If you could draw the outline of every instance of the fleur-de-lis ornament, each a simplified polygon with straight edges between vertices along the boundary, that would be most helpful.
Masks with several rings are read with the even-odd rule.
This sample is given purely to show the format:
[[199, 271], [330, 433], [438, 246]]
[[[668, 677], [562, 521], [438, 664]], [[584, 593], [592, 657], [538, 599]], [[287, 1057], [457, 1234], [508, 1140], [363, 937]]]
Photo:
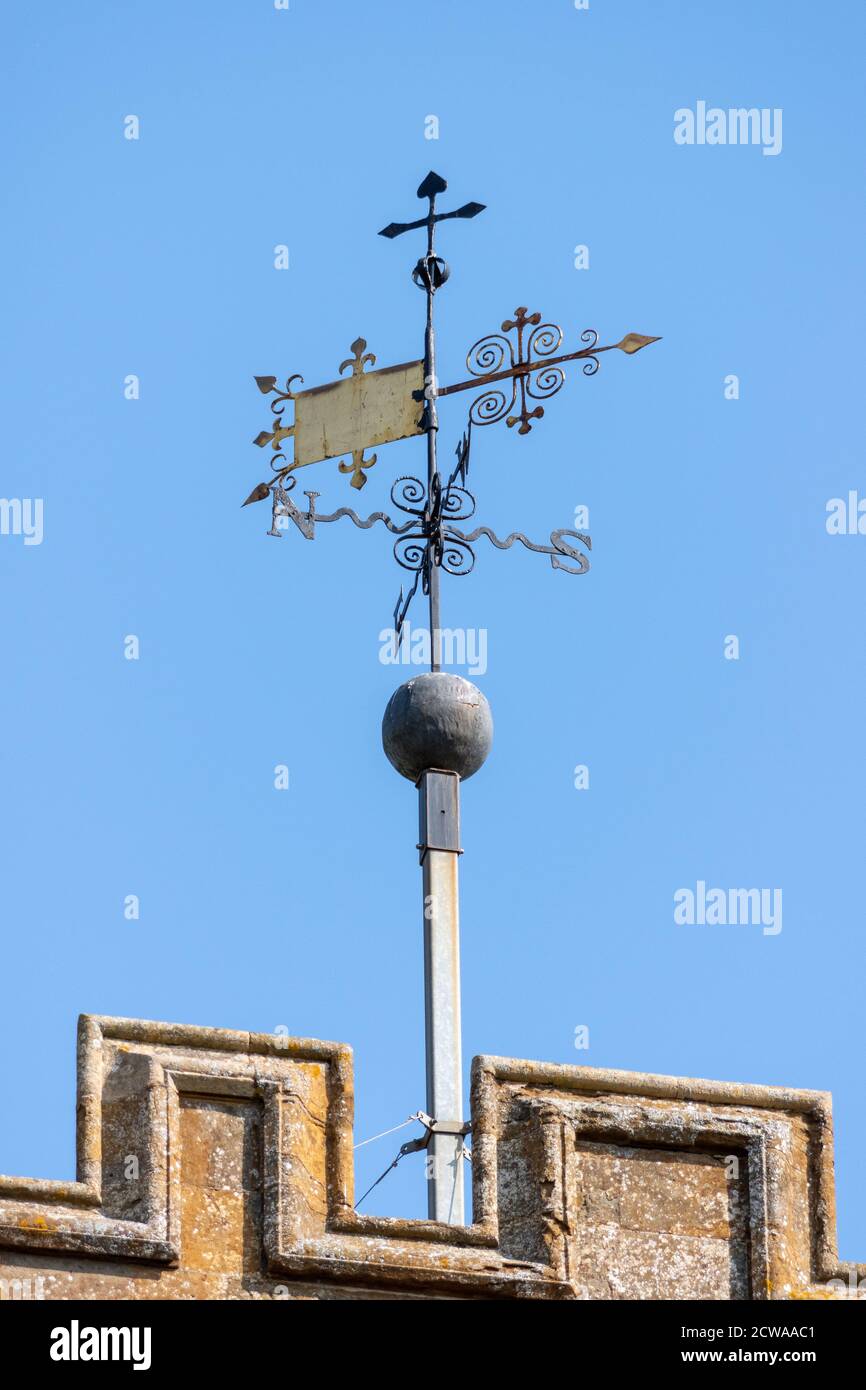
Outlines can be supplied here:
[[[348, 464], [341, 461], [338, 465], [339, 471], [344, 474], [351, 474], [350, 486], [360, 490], [367, 482], [366, 470], [375, 465], [378, 455], [374, 453], [369, 459], [364, 459], [364, 448], [352, 452], [352, 463]], [[349, 346], [353, 356], [344, 360], [338, 369], [341, 376], [347, 367], [351, 367], [353, 376], [362, 376], [366, 365], [375, 366], [376, 356], [372, 353], [366, 353], [367, 341], [360, 336]]]

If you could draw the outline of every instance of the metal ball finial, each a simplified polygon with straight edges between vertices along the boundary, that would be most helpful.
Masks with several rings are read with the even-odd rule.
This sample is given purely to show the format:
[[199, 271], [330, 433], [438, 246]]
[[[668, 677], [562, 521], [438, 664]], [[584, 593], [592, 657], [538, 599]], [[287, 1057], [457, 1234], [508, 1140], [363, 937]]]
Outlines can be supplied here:
[[442, 258], [431, 254], [419, 259], [412, 271], [412, 279], [417, 287], [426, 290], [438, 290], [448, 279], [450, 275], [450, 265]]
[[385, 710], [382, 727], [383, 748], [390, 762], [400, 774], [414, 783], [428, 768], [454, 772], [466, 781], [484, 764], [492, 744], [493, 724], [489, 703], [478, 688], [464, 677], [445, 672], [426, 672], [411, 679], [394, 692]]

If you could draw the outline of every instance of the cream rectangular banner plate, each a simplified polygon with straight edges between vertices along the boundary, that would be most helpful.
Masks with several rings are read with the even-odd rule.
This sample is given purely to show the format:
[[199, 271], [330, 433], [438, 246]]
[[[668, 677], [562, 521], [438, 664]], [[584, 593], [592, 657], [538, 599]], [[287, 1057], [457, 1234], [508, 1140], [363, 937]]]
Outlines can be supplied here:
[[354, 373], [348, 378], [300, 392], [294, 397], [294, 466], [298, 467], [422, 433], [419, 425], [424, 401], [413, 399], [413, 393], [424, 389], [423, 361], [415, 361], [375, 371]]

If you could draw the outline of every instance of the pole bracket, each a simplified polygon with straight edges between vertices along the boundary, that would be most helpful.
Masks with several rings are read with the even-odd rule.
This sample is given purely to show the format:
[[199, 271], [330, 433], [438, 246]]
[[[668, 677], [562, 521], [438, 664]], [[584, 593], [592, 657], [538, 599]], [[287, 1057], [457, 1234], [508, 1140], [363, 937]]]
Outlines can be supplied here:
[[459, 854], [463, 852], [460, 845], [459, 800], [460, 776], [454, 772], [436, 769], [426, 769], [421, 775], [417, 783], [419, 794], [419, 862], [423, 863], [427, 850], [439, 850]]
[[471, 1122], [453, 1121], [435, 1121], [432, 1132], [435, 1134], [445, 1134], [465, 1136], [471, 1133]]
[[424, 1126], [425, 1134], [414, 1140], [408, 1141], [401, 1146], [399, 1154], [403, 1155], [426, 1150], [429, 1146], [431, 1140], [434, 1135], [450, 1135], [465, 1136], [471, 1133], [472, 1129], [471, 1121], [437, 1121], [424, 1112], [419, 1111], [412, 1117]]

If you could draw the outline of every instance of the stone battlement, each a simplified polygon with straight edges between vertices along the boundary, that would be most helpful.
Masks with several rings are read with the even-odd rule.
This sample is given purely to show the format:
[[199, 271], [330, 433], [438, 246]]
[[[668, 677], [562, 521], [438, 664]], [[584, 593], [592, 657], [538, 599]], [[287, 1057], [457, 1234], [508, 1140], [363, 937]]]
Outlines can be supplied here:
[[356, 1214], [353, 1209], [353, 1078], [351, 1049], [333, 1042], [83, 1015], [78, 1034], [77, 1181], [0, 1178], [0, 1296], [95, 1299], [385, 1298], [782, 1299], [866, 1296], [866, 1266], [840, 1263], [836, 1251], [831, 1105], [828, 1094], [481, 1057], [472, 1066], [473, 1225], [465, 1227]]

